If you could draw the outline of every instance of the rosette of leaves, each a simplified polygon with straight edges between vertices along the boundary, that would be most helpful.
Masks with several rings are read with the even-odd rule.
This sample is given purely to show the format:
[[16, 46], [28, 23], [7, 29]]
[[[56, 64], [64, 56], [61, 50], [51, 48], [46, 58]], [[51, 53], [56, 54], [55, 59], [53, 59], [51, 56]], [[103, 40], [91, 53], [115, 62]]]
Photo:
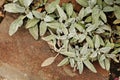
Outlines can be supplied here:
[[[85, 1], [83, 1], [83, 5], [81, 0], [81, 2], [78, 1], [76, 1], [85, 7], [82, 8], [79, 13], [76, 13], [74, 12], [72, 4], [69, 3], [65, 4], [61, 7], [58, 5], [56, 5], [56, 10], [53, 10], [55, 11], [50, 13], [58, 15], [55, 22], [53, 22], [47, 23], [48, 30], [50, 31], [51, 35], [42, 38], [49, 43], [56, 52], [65, 56], [67, 57], [61, 61], [58, 65], [58, 66], [62, 66], [66, 64], [69, 64], [75, 69], [73, 70], [78, 69], [80, 74], [83, 72], [84, 65], [88, 67], [91, 71], [96, 72], [97, 72], [92, 63], [94, 61], [99, 61], [100, 65], [103, 69], [109, 70], [110, 68], [110, 59], [112, 59], [117, 62], [119, 62], [116, 57], [118, 56], [116, 55], [119, 51], [115, 54], [114, 55], [114, 51], [116, 51], [115, 44], [113, 41], [112, 34], [113, 33], [111, 27], [107, 22], [107, 18], [106, 15], [101, 7], [100, 5], [99, 7], [97, 0], [96, 2], [91, 0], [88, 1], [84, 4]], [[87, 6], [84, 6], [85, 5], [87, 2]], [[47, 7], [46, 8], [47, 13], [49, 10], [47, 11]], [[47, 60], [49, 61], [49, 57]], [[41, 66], [44, 66], [44, 62], [43, 65]], [[45, 62], [46, 64], [46, 61]]]
[[38, 30], [39, 22], [43, 19], [44, 19], [46, 13], [43, 11], [42, 13], [43, 7], [47, 1], [48, 0], [35, 0], [37, 1], [29, 0], [13, 0], [13, 3], [9, 3], [4, 6], [5, 10], [6, 11], [12, 13], [19, 13], [20, 15], [11, 25], [9, 31], [9, 35], [12, 36], [18, 29], [20, 27], [24, 24], [25, 28], [29, 30], [30, 33], [34, 38], [35, 39], [37, 40], [39, 36], [38, 33], [39, 31]]
[[[19, 13], [23, 16], [21, 16], [11, 24], [9, 31], [9, 35], [13, 35], [23, 23], [24, 22], [22, 21], [27, 19], [25, 27], [29, 30], [33, 37], [37, 40], [39, 36], [41, 36], [43, 40], [47, 41], [51, 48], [55, 50], [58, 54], [54, 57], [51, 57], [47, 59], [43, 62], [41, 66], [43, 67], [52, 64], [59, 54], [60, 54], [66, 57], [58, 64], [58, 66], [62, 66], [68, 64], [73, 68], [78, 70], [81, 75], [82, 71], [83, 73], [84, 65], [90, 69], [92, 71], [96, 73], [97, 72], [93, 64], [91, 63], [94, 61], [98, 61], [100, 65], [103, 69], [109, 70], [110, 68], [110, 60], [112, 59], [117, 62], [119, 62], [117, 59], [117, 55], [120, 51], [119, 44], [114, 41], [116, 29], [113, 29], [111, 25], [108, 21], [109, 17], [105, 16], [110, 12], [105, 12], [105, 7], [110, 6], [114, 9], [113, 5], [119, 5], [119, 0], [113, 1], [113, 3], [110, 3], [109, 0], [76, 0], [79, 4], [83, 6], [79, 13], [75, 12], [72, 4], [70, 3], [65, 3], [61, 6], [59, 6], [59, 4], [60, 0], [56, 0], [50, 3], [45, 4], [45, 8], [44, 5], [43, 7], [44, 3], [36, 7], [31, 4], [35, 2], [34, 1], [28, 2], [30, 1], [24, 0], [14, 0], [14, 2], [5, 5], [5, 10], [9, 12], [18, 13]], [[112, 10], [113, 15], [117, 20], [118, 18], [114, 10]], [[40, 9], [41, 5], [43, 10], [43, 11], [38, 12], [37, 9]], [[13, 5], [17, 7], [10, 7], [12, 3]], [[22, 1], [23, 6], [22, 4], [21, 6], [21, 1]], [[119, 37], [119, 35], [116, 36]]]

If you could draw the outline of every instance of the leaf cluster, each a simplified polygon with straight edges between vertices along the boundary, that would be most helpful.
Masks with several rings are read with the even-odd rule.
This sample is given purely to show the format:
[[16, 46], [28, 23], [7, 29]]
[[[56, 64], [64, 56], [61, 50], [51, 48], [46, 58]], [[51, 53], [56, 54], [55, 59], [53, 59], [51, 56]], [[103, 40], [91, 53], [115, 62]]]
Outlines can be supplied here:
[[[74, 9], [73, 5], [70, 3], [64, 3], [61, 7], [59, 4], [60, 0], [56, 0], [50, 3], [47, 3], [47, 0], [40, 0], [40, 2], [36, 2], [32, 0], [13, 0], [13, 3], [9, 3], [4, 6], [6, 11], [9, 12], [16, 13], [20, 13], [20, 17], [13, 22], [10, 27], [9, 31], [9, 35], [12, 36], [18, 29], [20, 27], [24, 24], [25, 28], [29, 30], [30, 34], [34, 37], [35, 40], [38, 40], [40, 36], [43, 40], [44, 40], [48, 42], [48, 43], [51, 47], [53, 49], [58, 53], [57, 56], [48, 58], [48, 59], [43, 62], [42, 66], [47, 66], [54, 62], [55, 58], [57, 58], [58, 54], [65, 56], [65, 57], [58, 65], [58, 66], [62, 66], [68, 64], [73, 68], [78, 70], [81, 75], [82, 71], [83, 73], [84, 65], [89, 69], [94, 72], [96, 73], [97, 72], [93, 64], [91, 63], [94, 61], [98, 61], [100, 65], [103, 69], [109, 70], [110, 68], [110, 60], [112, 59], [117, 62], [120, 62], [117, 58], [118, 55], [120, 51], [120, 25], [119, 27], [120, 19], [120, 10], [119, 12], [120, 6], [120, 1], [118, 0], [76, 0], [77, 3], [84, 7], [79, 11], [81, 12], [75, 12]], [[108, 21], [111, 20], [110, 22]]]

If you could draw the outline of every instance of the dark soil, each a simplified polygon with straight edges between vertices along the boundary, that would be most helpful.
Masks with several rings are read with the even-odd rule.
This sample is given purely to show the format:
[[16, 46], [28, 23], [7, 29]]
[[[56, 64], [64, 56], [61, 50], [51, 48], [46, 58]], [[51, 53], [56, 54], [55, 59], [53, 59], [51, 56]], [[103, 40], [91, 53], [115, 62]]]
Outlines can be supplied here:
[[120, 63], [116, 63], [113, 61], [111, 61], [111, 65], [110, 74], [111, 72], [109, 80], [119, 80], [120, 76]]

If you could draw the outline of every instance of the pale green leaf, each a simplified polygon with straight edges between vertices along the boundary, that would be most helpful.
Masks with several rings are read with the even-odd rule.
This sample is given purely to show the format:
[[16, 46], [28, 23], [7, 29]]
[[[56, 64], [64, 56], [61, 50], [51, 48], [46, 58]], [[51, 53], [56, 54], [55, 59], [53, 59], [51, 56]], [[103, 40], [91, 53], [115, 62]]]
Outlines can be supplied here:
[[106, 70], [108, 70], [109, 72], [110, 66], [110, 60], [106, 58], [105, 61], [105, 66]]
[[40, 30], [40, 36], [42, 36], [46, 33], [47, 29], [47, 23], [42, 21], [39, 26]]
[[100, 11], [100, 18], [106, 23], [107, 22], [107, 18], [104, 12], [102, 11]]
[[95, 48], [99, 48], [100, 46], [100, 37], [99, 39], [100, 36], [99, 35], [95, 35]]
[[60, 54], [70, 57], [75, 57], [75, 53], [71, 52], [62, 52], [61, 50]]
[[56, 57], [50, 57], [46, 59], [41, 65], [41, 67], [45, 67], [50, 65], [54, 62], [55, 58]]
[[86, 66], [87, 68], [88, 66], [88, 70], [89, 68], [92, 72], [97, 73], [96, 69], [95, 68], [92, 63], [88, 60], [84, 60], [86, 61], [83, 61]]
[[64, 58], [57, 66], [62, 66], [68, 63], [69, 61], [69, 59], [68, 58]]
[[86, 40], [87, 42], [91, 48], [94, 48], [93, 40], [88, 36], [87, 35]]
[[92, 9], [90, 7], [86, 7], [88, 8], [85, 8], [84, 13], [84, 17], [88, 16], [91, 12], [92, 14]]
[[112, 53], [113, 54], [118, 54], [120, 52], [120, 48], [115, 49]]
[[98, 28], [95, 32], [99, 34], [101, 34], [105, 32], [105, 30], [101, 28]]
[[106, 3], [110, 5], [112, 5], [114, 2], [114, 0], [104, 0], [105, 2]]
[[81, 24], [75, 23], [74, 22], [74, 27], [79, 31], [81, 32], [85, 31], [85, 30]]
[[36, 25], [39, 21], [40, 20], [33, 18], [35, 19], [28, 20], [26, 26], [24, 27], [29, 28], [30, 28]]
[[108, 25], [101, 25], [100, 27], [105, 30], [111, 32], [112, 30], [110, 26]]
[[84, 67], [83, 62], [78, 62], [80, 61], [77, 62], [79, 73], [80, 74], [82, 74], [83, 70]]
[[119, 4], [120, 4], [120, 0], [115, 0], [114, 3]]
[[100, 41], [100, 45], [105, 46], [105, 43], [101, 37], [99, 37]]
[[69, 16], [70, 18], [73, 13], [73, 5], [71, 3], [67, 3], [69, 4], [66, 4], [66, 11], [68, 16]]
[[33, 19], [33, 16], [32, 12], [30, 12], [26, 15], [29, 19]]
[[106, 12], [110, 12], [114, 11], [114, 8], [110, 6], [107, 6], [103, 8], [103, 11]]
[[79, 42], [83, 42], [85, 40], [86, 36], [85, 34], [80, 34], [78, 35], [79, 39]]
[[89, 1], [88, 2], [89, 6], [92, 8], [96, 5], [97, 1], [98, 0], [91, 0]]
[[92, 16], [88, 16], [85, 20], [85, 22], [90, 23], [92, 20]]
[[36, 25], [34, 26], [30, 28], [29, 27], [29, 32], [33, 37], [35, 40], [38, 40], [39, 35], [38, 34], [38, 25]]
[[89, 56], [92, 58], [93, 58], [97, 57], [97, 53], [98, 55], [97, 51], [95, 51]]
[[115, 9], [114, 13], [117, 19], [120, 19], [120, 6], [115, 5], [114, 8]]
[[42, 37], [43, 40], [48, 41], [54, 40], [56, 37], [55, 35], [48, 35], [50, 36]]
[[100, 65], [104, 70], [105, 68], [105, 64], [104, 59], [105, 61], [105, 55], [104, 54], [100, 56], [100, 59], [98, 59]]
[[88, 43], [85, 43], [80, 52], [82, 54], [87, 54], [88, 52]]
[[37, 18], [40, 19], [44, 19], [45, 17], [45, 13], [41, 13], [37, 11], [32, 11], [33, 15]]
[[59, 14], [60, 18], [62, 21], [67, 19], [67, 16], [63, 9], [58, 5], [57, 6], [57, 10]]
[[86, 31], [89, 32], [90, 32], [96, 29], [96, 26], [91, 24], [87, 27]]
[[79, 13], [78, 16], [78, 17], [81, 21], [84, 17], [85, 15], [85, 8], [82, 8]]
[[88, 5], [88, 0], [76, 0], [77, 3], [84, 7], [87, 7]]
[[100, 9], [98, 7], [94, 7], [92, 11], [92, 23], [94, 23], [98, 24], [99, 22], [100, 13]]
[[4, 6], [4, 10], [8, 12], [17, 13], [24, 13], [25, 12], [25, 8], [20, 6], [20, 5], [13, 3], [9, 3], [5, 5]]
[[[70, 58], [69, 62], [70, 62], [71, 67], [74, 67], [75, 66], [75, 62], [74, 58]], [[71, 49], [71, 51], [72, 51], [72, 50]]]
[[50, 22], [54, 21], [54, 18], [48, 15], [46, 15], [44, 19], [45, 22]]
[[10, 26], [9, 31], [9, 35], [12, 36], [15, 32], [16, 34], [16, 32], [20, 26], [21, 27], [23, 25], [23, 21], [24, 17], [23, 19], [24, 16], [21, 16], [13, 22], [12, 23]]
[[25, 7], [29, 7], [30, 5], [33, 1], [34, 0], [22, 0]]
[[100, 52], [104, 53], [108, 53], [111, 49], [111, 47], [102, 47], [101, 49], [100, 47]]
[[56, 0], [54, 1], [49, 4], [45, 6], [45, 10], [49, 13], [53, 13], [56, 9], [56, 5], [58, 5], [60, 1], [61, 0]]
[[47, 23], [47, 26], [53, 29], [57, 29], [62, 25], [58, 22], [50, 22], [52, 23]]
[[68, 30], [62, 22], [60, 26], [61, 27], [59, 27], [66, 36], [68, 34]]

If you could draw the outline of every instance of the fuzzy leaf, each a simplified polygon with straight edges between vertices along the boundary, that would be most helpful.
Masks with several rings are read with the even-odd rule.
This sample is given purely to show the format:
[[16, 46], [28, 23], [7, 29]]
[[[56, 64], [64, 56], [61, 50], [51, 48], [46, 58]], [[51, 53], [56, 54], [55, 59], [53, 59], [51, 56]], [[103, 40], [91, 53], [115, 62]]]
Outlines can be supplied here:
[[87, 35], [86, 40], [87, 42], [91, 48], [94, 48], [94, 45], [92, 39], [88, 36]]
[[52, 23], [47, 23], [47, 26], [53, 29], [57, 29], [62, 25], [60, 23], [56, 22], [50, 22]]
[[68, 63], [69, 61], [69, 59], [68, 58], [64, 58], [57, 66], [62, 66]]
[[39, 35], [38, 34], [38, 25], [36, 25], [30, 28], [29, 29], [30, 34], [32, 35], [35, 40], [38, 40]]
[[100, 46], [100, 37], [99, 39], [100, 36], [99, 35], [95, 35], [95, 48], [99, 48]]
[[33, 19], [33, 16], [32, 12], [30, 12], [26, 15], [29, 19]]
[[45, 6], [45, 10], [49, 13], [53, 13], [55, 11], [56, 7], [56, 5], [58, 5], [60, 1], [61, 0], [56, 0], [54, 1], [49, 4]]
[[88, 60], [84, 60], [86, 61], [83, 61], [86, 66], [87, 68], [88, 66], [88, 70], [89, 68], [92, 72], [97, 73], [96, 69], [95, 68], [92, 63]]
[[54, 40], [56, 37], [55, 35], [48, 35], [50, 36], [42, 37], [43, 40], [48, 41]]
[[120, 19], [120, 6], [115, 5], [114, 8], [115, 9], [114, 13], [117, 19]]
[[73, 5], [71, 3], [67, 3], [69, 4], [66, 4], [66, 11], [68, 16], [70, 17], [73, 13]]
[[86, 36], [85, 34], [80, 34], [78, 35], [79, 39], [79, 42], [83, 42], [85, 40]]
[[85, 22], [90, 23], [92, 20], [92, 16], [88, 16], [85, 20]]
[[105, 2], [106, 3], [110, 5], [112, 5], [114, 2], [114, 0], [104, 0]]
[[100, 65], [104, 70], [105, 68], [105, 64], [104, 59], [105, 61], [105, 55], [104, 54], [100, 56], [100, 59], [98, 59]]
[[81, 24], [76, 23], [75, 22], [73, 26], [77, 29], [77, 30], [81, 32], [85, 31], [85, 30]]
[[41, 13], [37, 11], [32, 11], [33, 15], [38, 19], [44, 19], [45, 17], [45, 13]]
[[92, 0], [88, 1], [90, 7], [93, 8], [97, 2], [97, 0]]
[[84, 67], [83, 62], [77, 62], [79, 73], [80, 74], [82, 74], [83, 70]]
[[23, 19], [24, 16], [21, 16], [13, 22], [12, 23], [10, 26], [9, 31], [9, 35], [12, 36], [15, 32], [16, 34], [16, 32], [20, 26], [21, 27], [23, 25], [23, 21], [24, 17]]
[[75, 57], [75, 53], [71, 52], [62, 52], [62, 51], [59, 53], [69, 57]]
[[86, 9], [82, 8], [79, 13], [78, 16], [80, 19], [81, 20], [84, 18], [85, 14], [85, 10]]
[[104, 12], [102, 11], [100, 11], [100, 16], [102, 20], [106, 23], [107, 22], [107, 18]]
[[83, 54], [87, 54], [88, 52], [88, 44], [87, 43], [85, 44], [84, 45], [81, 50], [80, 53]]
[[41, 65], [41, 67], [45, 67], [50, 65], [54, 62], [55, 58], [56, 57], [50, 57], [46, 59]]
[[90, 24], [86, 30], [88, 32], [90, 32], [96, 29], [96, 26], [91, 24]]
[[5, 5], [4, 6], [4, 10], [8, 12], [15, 13], [24, 13], [25, 12], [25, 8], [20, 6], [20, 5], [14, 3], [10, 3]]
[[48, 15], [46, 15], [44, 19], [45, 22], [50, 22], [54, 21], [54, 18]]
[[75, 66], [75, 62], [74, 58], [70, 58], [69, 62], [70, 62], [71, 67], [74, 67]]
[[31, 6], [29, 5], [34, 1], [32, 0], [20, 0], [22, 1], [24, 6], [27, 7]]
[[107, 31], [111, 32], [112, 30], [110, 26], [108, 25], [102, 25], [101, 28]]
[[28, 20], [26, 26], [27, 29], [32, 27], [36, 25], [39, 21], [40, 20], [33, 18], [35, 19]]
[[67, 17], [63, 9], [58, 5], [57, 6], [57, 10], [59, 14], [60, 18], [62, 21], [67, 19]]
[[42, 21], [40, 24], [39, 29], [40, 27], [40, 36], [42, 36], [46, 33], [47, 29], [47, 23]]
[[110, 6], [107, 6], [103, 8], [103, 11], [106, 12], [110, 12], [114, 11], [114, 8]]
[[110, 66], [110, 60], [106, 58], [105, 61], [105, 66], [106, 70], [108, 70], [109, 72]]
[[111, 49], [111, 47], [102, 47], [101, 49], [100, 47], [100, 52], [104, 53], [108, 53]]
[[84, 7], [87, 7], [88, 5], [88, 0], [76, 0], [78, 4], [79, 4]]
[[90, 56], [92, 58], [93, 58], [97, 57], [97, 53], [98, 54], [95, 50]]

